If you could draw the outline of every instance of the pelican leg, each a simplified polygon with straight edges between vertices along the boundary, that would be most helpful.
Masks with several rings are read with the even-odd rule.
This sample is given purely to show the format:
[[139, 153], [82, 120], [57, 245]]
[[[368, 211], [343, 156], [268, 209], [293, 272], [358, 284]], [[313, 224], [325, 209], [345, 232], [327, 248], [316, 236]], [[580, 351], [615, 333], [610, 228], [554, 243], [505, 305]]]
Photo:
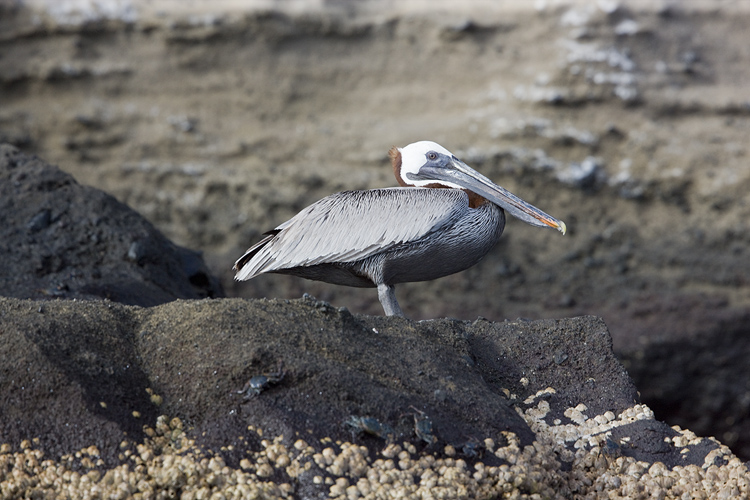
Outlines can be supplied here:
[[382, 284], [378, 284], [378, 295], [381, 303], [387, 316], [399, 316], [404, 317], [404, 314], [397, 301], [395, 295], [395, 289], [393, 285], [388, 285], [380, 283]]

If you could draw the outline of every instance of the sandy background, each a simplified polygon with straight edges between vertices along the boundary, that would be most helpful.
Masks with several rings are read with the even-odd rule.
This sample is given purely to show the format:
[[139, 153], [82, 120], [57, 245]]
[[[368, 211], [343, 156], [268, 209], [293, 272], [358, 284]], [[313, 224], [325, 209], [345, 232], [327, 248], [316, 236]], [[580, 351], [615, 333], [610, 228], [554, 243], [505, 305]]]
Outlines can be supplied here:
[[399, 301], [410, 318], [549, 318], [591, 314], [603, 316], [642, 394], [661, 418], [716, 437], [750, 457], [750, 445], [741, 439], [750, 414], [748, 359], [750, 174], [746, 153], [750, 128], [750, 59], [748, 3], [740, 2], [469, 2], [303, 2], [37, 2], [0, 2], [0, 138], [55, 163], [84, 183], [106, 190], [141, 213], [177, 243], [200, 251], [232, 297], [298, 297], [304, 292], [356, 312], [382, 313], [374, 290], [346, 289], [284, 276], [264, 276], [245, 284], [232, 283], [231, 264], [261, 234], [331, 192], [395, 185], [386, 157], [389, 147], [424, 139], [436, 140], [490, 178], [568, 224], [567, 237], [510, 220], [501, 243], [478, 267], [434, 282], [400, 286]]

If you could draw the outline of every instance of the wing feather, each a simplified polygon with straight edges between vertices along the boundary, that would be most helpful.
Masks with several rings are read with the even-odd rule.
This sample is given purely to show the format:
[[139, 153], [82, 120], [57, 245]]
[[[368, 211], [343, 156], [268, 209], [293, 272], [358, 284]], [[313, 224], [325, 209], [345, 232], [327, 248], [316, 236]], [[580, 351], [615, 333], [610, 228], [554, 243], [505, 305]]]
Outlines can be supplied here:
[[248, 250], [235, 264], [236, 280], [246, 280], [265, 272], [328, 263], [355, 262], [403, 243], [417, 240], [452, 223], [468, 209], [468, 195], [459, 189], [385, 188], [362, 191], [347, 191], [328, 196], [309, 206], [268, 234], [266, 238]]

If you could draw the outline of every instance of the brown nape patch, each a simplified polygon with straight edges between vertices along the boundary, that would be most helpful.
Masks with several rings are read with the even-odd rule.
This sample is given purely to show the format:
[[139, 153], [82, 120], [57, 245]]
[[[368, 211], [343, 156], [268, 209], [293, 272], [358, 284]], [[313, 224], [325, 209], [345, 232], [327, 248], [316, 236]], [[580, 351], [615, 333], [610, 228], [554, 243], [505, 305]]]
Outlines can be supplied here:
[[399, 185], [404, 186], [412, 186], [406, 183], [401, 176], [400, 171], [402, 164], [402, 158], [401, 154], [399, 150], [395, 145], [389, 150], [388, 155], [390, 159], [394, 174]]
[[469, 198], [469, 208], [477, 208], [483, 205], [488, 202], [485, 198], [469, 190], [463, 190], [468, 194]]

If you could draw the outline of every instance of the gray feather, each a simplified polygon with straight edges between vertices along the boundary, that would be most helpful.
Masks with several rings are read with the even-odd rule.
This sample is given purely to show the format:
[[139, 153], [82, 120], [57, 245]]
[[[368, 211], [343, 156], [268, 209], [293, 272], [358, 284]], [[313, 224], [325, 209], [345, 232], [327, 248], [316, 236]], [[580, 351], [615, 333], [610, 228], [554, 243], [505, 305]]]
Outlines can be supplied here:
[[[468, 210], [468, 195], [460, 190], [448, 189], [400, 188], [385, 188], [371, 190], [341, 192], [322, 199], [306, 208], [291, 219], [277, 227], [272, 235], [250, 249], [237, 262], [237, 280], [246, 280], [265, 272], [278, 272], [287, 269], [320, 265], [353, 263], [393, 249], [408, 242], [416, 242], [457, 222]], [[251, 253], [255, 253], [248, 261], [245, 257]]]

